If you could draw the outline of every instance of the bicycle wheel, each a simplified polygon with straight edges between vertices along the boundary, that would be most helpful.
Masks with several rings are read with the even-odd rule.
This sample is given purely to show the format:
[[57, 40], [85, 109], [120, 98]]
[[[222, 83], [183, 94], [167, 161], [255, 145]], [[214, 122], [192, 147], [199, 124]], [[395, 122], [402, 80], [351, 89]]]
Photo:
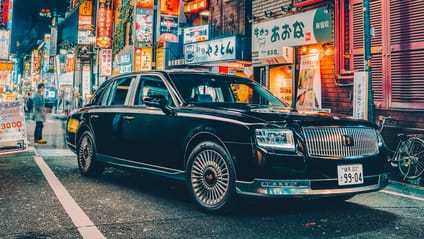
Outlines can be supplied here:
[[410, 137], [403, 143], [405, 147], [401, 147], [404, 149], [400, 156], [401, 158], [398, 165], [400, 173], [404, 176], [404, 179], [411, 179], [411, 180], [419, 178], [424, 172], [424, 140], [416, 137]]

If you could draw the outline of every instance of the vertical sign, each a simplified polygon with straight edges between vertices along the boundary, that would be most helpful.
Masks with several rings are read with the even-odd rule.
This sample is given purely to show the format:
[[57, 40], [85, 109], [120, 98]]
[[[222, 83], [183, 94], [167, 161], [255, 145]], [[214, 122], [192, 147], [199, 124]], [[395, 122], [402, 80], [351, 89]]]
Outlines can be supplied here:
[[156, 70], [164, 70], [165, 68], [165, 53], [163, 48], [160, 48], [156, 50]]
[[113, 22], [112, 15], [112, 0], [99, 0], [98, 2], [97, 9], [97, 13], [96, 36], [96, 46], [99, 48], [110, 48], [112, 45], [112, 26]]
[[8, 60], [9, 56], [9, 52], [10, 36], [10, 30], [0, 30], [0, 59], [7, 60]]
[[297, 103], [297, 107], [301, 109], [322, 109], [321, 100], [321, 88], [320, 65], [320, 54], [310, 54], [301, 56], [300, 69], [298, 82]]
[[134, 57], [134, 71], [148, 71], [152, 69], [152, 48], [135, 48]]
[[160, 3], [160, 41], [178, 42], [178, 27], [179, 5], [179, 0], [161, 0]]
[[136, 46], [139, 47], [152, 47], [153, 45], [153, 9], [149, 9], [139, 8], [137, 5], [136, 12], [136, 21], [135, 26], [136, 42], [137, 42]]
[[100, 66], [99, 64], [100, 70], [100, 76], [111, 76], [112, 74], [112, 50], [110, 49], [101, 49], [100, 54]]
[[93, 13], [92, 6], [92, 1], [90, 0], [85, 0], [80, 4], [79, 8], [78, 37], [78, 44], [91, 44], [91, 40], [89, 37], [91, 34], [92, 29], [93, 31], [92, 20], [92, 11]]
[[367, 112], [368, 106], [368, 73], [366, 72], [355, 72], [354, 75], [354, 80], [353, 107], [353, 118], [359, 119], [363, 119], [367, 120], [368, 118], [368, 110]]
[[90, 65], [86, 64], [84, 64], [82, 68], [82, 95], [83, 99], [87, 99], [91, 93], [91, 81], [90, 83], [91, 76]]
[[5, 27], [8, 25], [9, 15], [9, 0], [0, 0], [0, 26]]

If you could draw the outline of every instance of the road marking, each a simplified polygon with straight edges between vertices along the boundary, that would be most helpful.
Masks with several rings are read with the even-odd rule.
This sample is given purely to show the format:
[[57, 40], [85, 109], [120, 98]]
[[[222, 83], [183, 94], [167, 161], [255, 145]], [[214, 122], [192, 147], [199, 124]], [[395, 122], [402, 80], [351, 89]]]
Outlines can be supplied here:
[[42, 157], [38, 156], [34, 156], [35, 161], [41, 170], [47, 181], [59, 200], [68, 215], [71, 219], [81, 235], [85, 239], [104, 239], [106, 238], [99, 230], [78, 205], [74, 200], [49, 167], [45, 162]]
[[60, 157], [71, 156], [75, 156], [75, 154], [71, 151], [67, 149], [37, 149], [37, 155], [47, 157], [57, 156]]
[[422, 201], [424, 201], [424, 198], [408, 195], [404, 194], [391, 191], [385, 190], [383, 190], [379, 191], [384, 193], [393, 195], [403, 197], [417, 200]]

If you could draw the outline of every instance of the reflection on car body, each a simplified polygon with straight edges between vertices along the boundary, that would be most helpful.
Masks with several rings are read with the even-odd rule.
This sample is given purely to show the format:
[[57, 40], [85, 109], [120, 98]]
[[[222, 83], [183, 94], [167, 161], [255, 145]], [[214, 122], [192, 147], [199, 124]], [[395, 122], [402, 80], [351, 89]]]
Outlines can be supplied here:
[[83, 175], [92, 176], [100, 174], [106, 166], [116, 166], [139, 170], [186, 182], [188, 190], [197, 204], [206, 211], [227, 211], [237, 206], [237, 195], [247, 195], [265, 197], [331, 197], [345, 200], [356, 194], [378, 190], [386, 186], [387, 181], [381, 147], [382, 143], [375, 125], [365, 121], [328, 113], [291, 110], [288, 106], [255, 81], [235, 76], [193, 71], [154, 71], [141, 73], [130, 73], [114, 77], [106, 82], [99, 88], [89, 104], [68, 116], [66, 139], [68, 147], [77, 154], [79, 169]]

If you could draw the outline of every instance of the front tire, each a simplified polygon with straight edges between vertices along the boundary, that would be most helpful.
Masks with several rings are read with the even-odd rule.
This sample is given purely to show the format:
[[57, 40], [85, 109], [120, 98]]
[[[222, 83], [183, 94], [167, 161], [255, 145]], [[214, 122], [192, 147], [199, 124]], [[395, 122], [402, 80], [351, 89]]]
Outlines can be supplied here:
[[231, 211], [235, 208], [236, 195], [235, 190], [235, 168], [230, 156], [223, 147], [214, 142], [207, 141], [199, 144], [193, 149], [189, 156], [186, 170], [187, 182], [187, 186], [191, 195], [197, 204], [204, 210], [208, 212], [218, 212], [223, 213]]
[[97, 153], [94, 138], [89, 131], [84, 131], [78, 141], [77, 152], [78, 167], [82, 175], [87, 176], [96, 176], [102, 173], [104, 169], [104, 166], [100, 164], [96, 161]]

